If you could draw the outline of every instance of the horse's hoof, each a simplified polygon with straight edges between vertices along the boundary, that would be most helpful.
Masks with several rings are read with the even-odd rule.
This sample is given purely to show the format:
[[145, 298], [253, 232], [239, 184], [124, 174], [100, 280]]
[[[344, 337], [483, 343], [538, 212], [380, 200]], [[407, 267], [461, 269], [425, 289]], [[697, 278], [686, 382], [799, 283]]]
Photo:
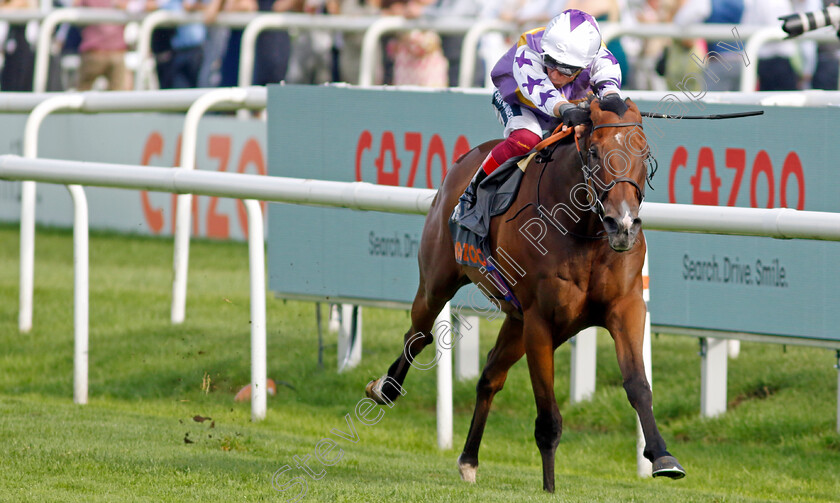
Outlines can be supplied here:
[[652, 471], [652, 476], [657, 477], [661, 476], [673, 479], [681, 479], [687, 474], [676, 458], [672, 456], [663, 456], [658, 458], [653, 462]]
[[365, 391], [367, 397], [371, 399], [375, 402], [380, 405], [387, 405], [388, 403], [382, 395], [381, 392], [381, 383], [384, 379], [382, 378], [370, 381], [366, 386]]
[[475, 483], [476, 481], [476, 477], [477, 465], [473, 465], [469, 463], [462, 461], [459, 455], [458, 462], [458, 467], [461, 478], [464, 482]]

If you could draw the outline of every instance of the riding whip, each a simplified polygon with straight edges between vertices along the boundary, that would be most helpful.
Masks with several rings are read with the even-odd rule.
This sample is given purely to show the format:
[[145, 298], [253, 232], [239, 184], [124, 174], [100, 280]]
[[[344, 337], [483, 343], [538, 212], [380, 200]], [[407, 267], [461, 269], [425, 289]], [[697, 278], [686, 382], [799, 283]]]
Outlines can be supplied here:
[[676, 119], [724, 119], [737, 118], [761, 115], [764, 114], [764, 111], [753, 111], [730, 113], [706, 115], [673, 115], [648, 112], [643, 111], [639, 113], [644, 117], [653, 118]]

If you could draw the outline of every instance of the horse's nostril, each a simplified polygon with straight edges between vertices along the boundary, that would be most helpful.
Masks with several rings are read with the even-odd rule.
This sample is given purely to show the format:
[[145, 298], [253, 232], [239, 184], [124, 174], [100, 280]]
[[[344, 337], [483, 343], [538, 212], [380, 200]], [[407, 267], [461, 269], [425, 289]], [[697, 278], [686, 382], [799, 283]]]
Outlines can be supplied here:
[[642, 221], [641, 218], [637, 217], [633, 219], [633, 226], [636, 227], [640, 226], [642, 225]]
[[613, 233], [617, 232], [619, 228], [617, 220], [614, 218], [606, 215], [603, 219], [603, 223], [606, 231], [609, 233]]

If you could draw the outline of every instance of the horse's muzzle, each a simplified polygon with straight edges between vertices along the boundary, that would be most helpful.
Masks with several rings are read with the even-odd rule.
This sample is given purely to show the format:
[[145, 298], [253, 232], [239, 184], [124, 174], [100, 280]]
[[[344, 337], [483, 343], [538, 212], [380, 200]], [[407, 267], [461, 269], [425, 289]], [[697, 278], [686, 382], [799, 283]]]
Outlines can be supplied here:
[[616, 251], [621, 252], [630, 250], [634, 246], [640, 230], [641, 230], [641, 220], [638, 216], [632, 217], [627, 213], [623, 218], [618, 219], [614, 217], [607, 215], [603, 217], [603, 224], [607, 234], [609, 243], [611, 248]]

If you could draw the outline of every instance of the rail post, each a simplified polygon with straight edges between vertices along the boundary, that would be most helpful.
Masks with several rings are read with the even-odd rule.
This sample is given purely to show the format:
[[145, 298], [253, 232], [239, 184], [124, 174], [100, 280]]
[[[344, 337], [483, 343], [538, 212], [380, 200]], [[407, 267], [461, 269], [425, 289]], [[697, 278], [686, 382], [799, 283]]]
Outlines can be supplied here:
[[[448, 301], [434, 322], [434, 341], [437, 351], [438, 360], [436, 365], [437, 379], [437, 400], [436, 404], [437, 422], [437, 433], [438, 447], [445, 450], [453, 447], [453, 408], [452, 375], [452, 347], [455, 337], [451, 322], [451, 307]], [[448, 342], [444, 339], [448, 334]]]

